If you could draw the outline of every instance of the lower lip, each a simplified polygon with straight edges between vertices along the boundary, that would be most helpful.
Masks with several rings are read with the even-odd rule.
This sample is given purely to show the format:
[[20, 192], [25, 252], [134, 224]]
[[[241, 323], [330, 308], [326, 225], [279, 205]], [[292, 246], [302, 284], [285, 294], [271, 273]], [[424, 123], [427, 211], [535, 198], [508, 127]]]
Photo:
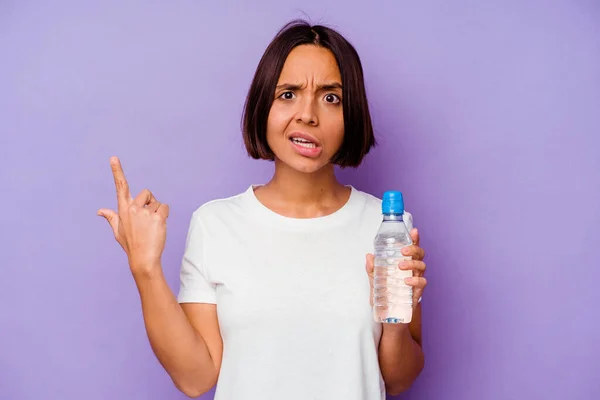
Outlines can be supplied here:
[[307, 148], [309, 147], [304, 147], [295, 143], [291, 140], [290, 142], [295, 151], [299, 154], [303, 156], [314, 158], [319, 156], [322, 152], [322, 148], [317, 146], [315, 147]]

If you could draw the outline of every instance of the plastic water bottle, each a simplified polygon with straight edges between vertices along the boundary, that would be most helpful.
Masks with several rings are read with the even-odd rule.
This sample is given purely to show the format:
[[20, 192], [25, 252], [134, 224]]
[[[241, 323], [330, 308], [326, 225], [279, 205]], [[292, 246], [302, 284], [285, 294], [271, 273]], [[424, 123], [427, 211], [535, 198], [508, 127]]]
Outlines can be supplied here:
[[382, 209], [383, 219], [374, 241], [374, 280], [373, 309], [374, 321], [384, 323], [409, 323], [412, 319], [412, 287], [404, 282], [405, 278], [412, 276], [412, 270], [399, 270], [399, 263], [405, 260], [410, 260], [411, 256], [404, 256], [401, 252], [402, 248], [413, 244], [407, 227], [403, 219], [404, 209], [404, 203], [402, 193], [398, 191], [388, 191], [383, 194]]

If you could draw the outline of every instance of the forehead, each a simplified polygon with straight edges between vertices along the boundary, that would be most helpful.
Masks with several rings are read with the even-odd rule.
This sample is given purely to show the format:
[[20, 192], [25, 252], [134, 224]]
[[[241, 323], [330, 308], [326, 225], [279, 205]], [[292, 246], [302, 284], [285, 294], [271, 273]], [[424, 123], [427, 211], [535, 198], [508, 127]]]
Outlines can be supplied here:
[[279, 82], [292, 82], [300, 80], [313, 79], [320, 81], [336, 81], [341, 83], [341, 76], [337, 62], [332, 52], [325, 48], [313, 45], [301, 45], [293, 49], [289, 54], [284, 64], [282, 71], [280, 75]]

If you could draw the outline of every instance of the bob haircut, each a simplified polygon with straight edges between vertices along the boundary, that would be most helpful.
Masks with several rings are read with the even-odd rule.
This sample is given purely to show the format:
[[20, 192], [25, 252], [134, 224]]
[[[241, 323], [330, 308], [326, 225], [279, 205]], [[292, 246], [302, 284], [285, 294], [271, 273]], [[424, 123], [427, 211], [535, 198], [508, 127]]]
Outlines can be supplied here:
[[277, 82], [289, 53], [297, 46], [310, 44], [328, 49], [333, 53], [341, 73], [343, 92], [342, 101], [344, 124], [344, 137], [341, 147], [329, 162], [343, 167], [358, 167], [371, 148], [376, 145], [364, 84], [363, 71], [359, 56], [355, 49], [341, 34], [330, 28], [319, 25], [312, 25], [302, 20], [294, 20], [285, 25], [277, 34], [267, 48], [258, 65], [245, 102], [242, 120], [243, 139], [249, 156], [255, 159], [274, 160], [274, 155], [267, 142], [267, 120], [274, 98]]

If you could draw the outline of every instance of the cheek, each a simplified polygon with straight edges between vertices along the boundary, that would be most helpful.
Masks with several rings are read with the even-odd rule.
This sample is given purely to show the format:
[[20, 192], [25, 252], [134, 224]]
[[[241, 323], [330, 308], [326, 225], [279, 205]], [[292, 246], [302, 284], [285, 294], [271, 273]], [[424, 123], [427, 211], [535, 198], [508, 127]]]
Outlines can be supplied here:
[[331, 145], [335, 145], [335, 147], [339, 147], [343, 141], [344, 135], [344, 124], [343, 115], [341, 115], [328, 121], [327, 127], [324, 127], [326, 131], [331, 133], [330, 140], [329, 140]]
[[281, 137], [282, 132], [284, 132], [289, 120], [281, 108], [274, 105], [271, 109], [268, 117], [267, 124], [267, 139], [271, 140], [275, 139], [276, 140]]

